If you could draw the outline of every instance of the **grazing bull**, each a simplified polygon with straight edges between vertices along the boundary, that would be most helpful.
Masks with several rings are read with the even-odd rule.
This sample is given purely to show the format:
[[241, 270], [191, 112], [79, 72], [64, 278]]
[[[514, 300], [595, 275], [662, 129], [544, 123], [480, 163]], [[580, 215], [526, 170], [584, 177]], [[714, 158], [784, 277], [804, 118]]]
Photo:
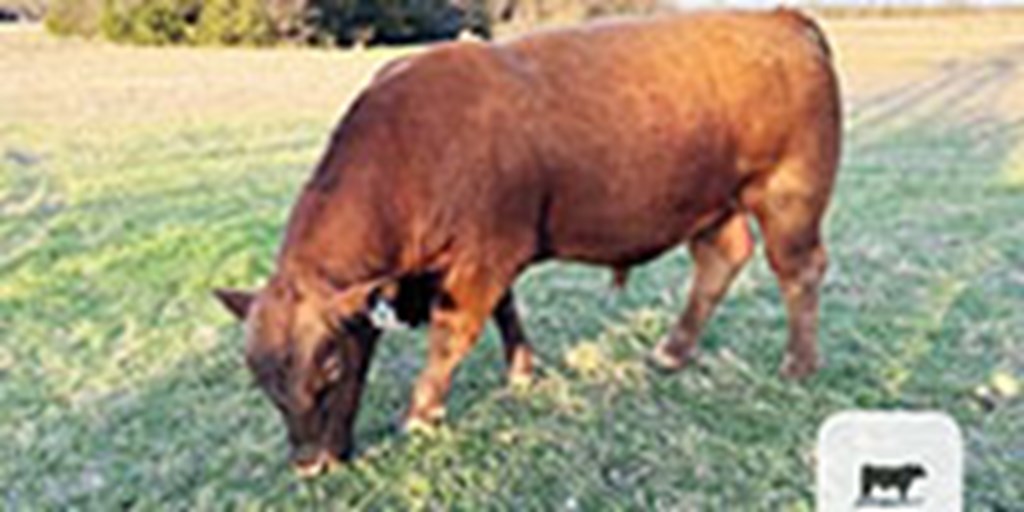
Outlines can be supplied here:
[[927, 473], [923, 466], [916, 464], [907, 464], [895, 467], [866, 465], [861, 468], [861, 501], [871, 500], [873, 488], [877, 487], [883, 490], [894, 487], [899, 491], [901, 501], [907, 501], [907, 494], [915, 479], [927, 477]]
[[489, 317], [495, 319], [504, 343], [510, 381], [530, 379], [532, 354], [510, 291], [516, 276], [533, 263], [555, 259], [607, 266], [621, 279], [630, 268], [686, 243], [696, 266], [688, 305], [676, 324], [652, 353], [652, 362], [666, 369], [680, 369], [694, 358], [701, 329], [754, 248], [747, 217], [759, 223], [770, 263], [780, 282], [791, 325], [782, 375], [795, 378], [811, 374], [819, 364], [816, 343], [818, 288], [827, 264], [820, 229], [835, 177], [840, 146], [840, 98], [826, 40], [814, 23], [796, 11], [780, 10], [770, 13], [711, 13], [608, 23], [536, 34], [500, 44], [450, 43], [386, 66], [351, 106], [292, 211], [274, 274], [259, 292], [218, 291], [221, 301], [246, 324], [246, 362], [286, 421], [294, 465], [304, 474], [316, 474], [351, 452], [353, 423], [379, 331], [367, 312], [386, 300], [406, 323], [430, 322], [428, 362], [414, 388], [404, 424], [409, 428], [439, 421], [454, 369], [473, 346]]

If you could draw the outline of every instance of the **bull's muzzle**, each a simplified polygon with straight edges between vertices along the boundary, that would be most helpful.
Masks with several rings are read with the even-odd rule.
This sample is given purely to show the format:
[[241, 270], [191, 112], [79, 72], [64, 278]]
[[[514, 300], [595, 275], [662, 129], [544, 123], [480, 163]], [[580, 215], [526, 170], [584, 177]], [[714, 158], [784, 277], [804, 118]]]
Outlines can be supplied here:
[[295, 450], [291, 458], [291, 464], [296, 474], [301, 478], [313, 478], [329, 472], [339, 464], [339, 459], [328, 451], [314, 446], [304, 446]]

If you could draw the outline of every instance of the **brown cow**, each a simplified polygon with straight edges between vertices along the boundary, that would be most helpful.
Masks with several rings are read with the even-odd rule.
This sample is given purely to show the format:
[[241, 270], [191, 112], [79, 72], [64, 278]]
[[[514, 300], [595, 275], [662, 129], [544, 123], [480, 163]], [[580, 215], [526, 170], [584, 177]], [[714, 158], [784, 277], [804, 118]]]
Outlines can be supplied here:
[[827, 43], [814, 22], [791, 10], [769, 13], [722, 12], [608, 23], [536, 34], [500, 44], [450, 43], [386, 66], [350, 108], [292, 213], [273, 277], [258, 293], [218, 291], [223, 302], [246, 323], [246, 360], [287, 424], [293, 462], [303, 474], [317, 474], [351, 451], [353, 422], [379, 331], [367, 312], [381, 300], [391, 303], [401, 320], [430, 323], [428, 364], [414, 386], [406, 427], [439, 421], [454, 369], [473, 346], [489, 316], [500, 326], [511, 380], [529, 379], [532, 353], [510, 291], [516, 276], [531, 264], [555, 258], [611, 267], [621, 277], [631, 268], [686, 242], [695, 262], [694, 279], [685, 313], [652, 354], [653, 363], [677, 370], [694, 358], [701, 328], [753, 250], [747, 217], [756, 218], [785, 300], [791, 326], [782, 375], [802, 378], [818, 367], [816, 343], [818, 290], [827, 262], [819, 230], [836, 173], [840, 142], [840, 101]]

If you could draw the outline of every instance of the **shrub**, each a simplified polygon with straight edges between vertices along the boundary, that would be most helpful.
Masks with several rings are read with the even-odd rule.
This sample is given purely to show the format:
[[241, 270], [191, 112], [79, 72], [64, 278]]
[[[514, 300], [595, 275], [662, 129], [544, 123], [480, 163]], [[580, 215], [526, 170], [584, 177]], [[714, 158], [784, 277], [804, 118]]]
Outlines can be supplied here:
[[588, 2], [586, 13], [588, 19], [610, 16], [637, 14], [648, 14], [656, 10], [657, 6], [656, 0], [597, 0]]
[[491, 22], [489, 28], [503, 34], [511, 32], [519, 32], [542, 26], [562, 25], [576, 23], [586, 20], [608, 16], [643, 14], [649, 14], [659, 10], [659, 0], [470, 0], [476, 2], [484, 2], [484, 9], [489, 15]]
[[59, 34], [79, 34], [88, 36], [98, 33], [113, 41], [149, 45], [180, 44], [265, 45], [284, 40], [314, 43], [333, 42], [340, 44], [384, 43], [402, 43], [451, 38], [466, 28], [488, 38], [495, 26], [515, 32], [543, 25], [575, 22], [584, 19], [612, 14], [648, 12], [654, 9], [657, 0], [52, 0], [47, 20], [48, 29]]
[[370, 42], [398, 43], [455, 37], [463, 25], [463, 12], [448, 0], [312, 0], [311, 5], [311, 22], [319, 34], [328, 36], [340, 44], [351, 44], [364, 37]]
[[0, 0], [0, 13], [4, 13], [9, 16], [13, 16], [13, 19], [18, 20], [38, 21], [43, 19], [47, 9], [47, 0]]
[[201, 8], [201, 2], [194, 0], [105, 0], [100, 26], [102, 34], [111, 41], [151, 45], [160, 45], [186, 43], [191, 41], [193, 33], [192, 29]]
[[196, 33], [195, 41], [200, 44], [229, 45], [266, 45], [275, 41], [275, 28], [262, 0], [207, 0], [202, 8]]
[[48, 8], [44, 22], [47, 29], [53, 33], [66, 36], [70, 35], [93, 36], [99, 32], [101, 15], [103, 7], [103, 0], [52, 0]]
[[266, 13], [269, 18], [273, 33], [277, 39], [293, 41], [310, 41], [314, 35], [314, 29], [309, 22], [310, 0], [265, 0]]

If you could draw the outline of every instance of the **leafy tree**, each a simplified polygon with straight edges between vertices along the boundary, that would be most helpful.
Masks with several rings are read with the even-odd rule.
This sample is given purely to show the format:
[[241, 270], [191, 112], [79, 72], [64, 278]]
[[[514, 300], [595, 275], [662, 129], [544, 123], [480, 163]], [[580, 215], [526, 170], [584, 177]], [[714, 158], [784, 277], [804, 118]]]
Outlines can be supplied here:
[[161, 45], [187, 43], [192, 39], [193, 27], [202, 6], [200, 0], [105, 0], [101, 21], [101, 31], [104, 36], [112, 41], [133, 43], [145, 45]]
[[199, 19], [195, 40], [198, 44], [231, 45], [268, 45], [276, 39], [274, 27], [263, 0], [207, 0], [203, 5]]
[[406, 43], [451, 38], [467, 29], [489, 38], [496, 25], [504, 31], [521, 31], [540, 25], [575, 22], [586, 18], [625, 13], [648, 12], [654, 9], [657, 0], [52, 0], [46, 22], [48, 29], [57, 34], [100, 35], [113, 41], [149, 45], [184, 44], [227, 45], [267, 45], [282, 41], [343, 44]]
[[280, 39], [290, 41], [309, 41], [313, 39], [314, 29], [309, 22], [311, 0], [265, 0], [264, 2], [274, 35]]
[[338, 44], [351, 44], [362, 36], [370, 42], [399, 43], [455, 37], [462, 27], [462, 11], [448, 0], [311, 0], [312, 13], [311, 20], [319, 33], [328, 35]]
[[99, 32], [101, 14], [103, 6], [103, 0], [52, 0], [48, 8], [44, 22], [47, 29], [53, 33], [66, 36], [70, 35], [91, 36]]
[[0, 0], [0, 11], [8, 15], [12, 15], [17, 19], [23, 19], [33, 21], [38, 21], [43, 19], [47, 9], [47, 0]]

